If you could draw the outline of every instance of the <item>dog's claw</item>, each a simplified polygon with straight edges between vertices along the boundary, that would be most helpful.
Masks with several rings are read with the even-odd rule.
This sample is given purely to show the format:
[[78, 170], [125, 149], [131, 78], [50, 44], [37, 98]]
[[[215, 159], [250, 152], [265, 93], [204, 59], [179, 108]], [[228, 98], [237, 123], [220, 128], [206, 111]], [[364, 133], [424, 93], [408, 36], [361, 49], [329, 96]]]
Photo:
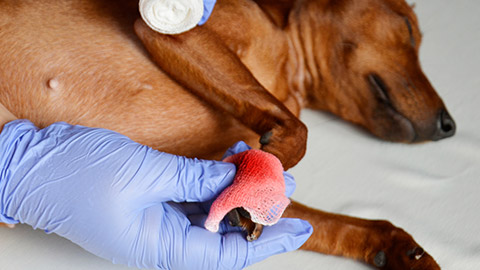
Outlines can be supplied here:
[[227, 215], [227, 219], [229, 223], [232, 227], [237, 227], [242, 226], [242, 224], [241, 220], [240, 215], [237, 209], [232, 209]]
[[268, 144], [270, 142], [270, 138], [271, 138], [273, 134], [272, 131], [269, 131], [265, 133], [261, 136], [260, 141], [261, 144], [264, 145]]
[[434, 259], [417, 244], [411, 236], [402, 229], [395, 226], [389, 222], [385, 221], [377, 221], [377, 227], [378, 231], [371, 235], [376, 235], [371, 239], [375, 241], [370, 244], [374, 253], [369, 253], [368, 263], [375, 267], [377, 269], [400, 270], [408, 269], [413, 270], [441, 270], [440, 266], [436, 263]]
[[247, 241], [251, 242], [257, 240], [257, 236], [253, 233], [248, 235], [247, 236]]
[[249, 213], [245, 209], [241, 208], [237, 208], [230, 211], [227, 215], [227, 219], [230, 225], [234, 227], [242, 227], [247, 234], [246, 238], [248, 242], [254, 241], [258, 239], [262, 233], [263, 229], [263, 225], [258, 224], [253, 222]]
[[407, 256], [411, 259], [420, 260], [423, 256], [425, 253], [425, 252], [422, 248], [418, 247], [415, 247], [414, 249], [407, 251]]
[[384, 267], [387, 263], [387, 259], [386, 255], [384, 251], [380, 251], [375, 255], [374, 260], [374, 265], [377, 267]]

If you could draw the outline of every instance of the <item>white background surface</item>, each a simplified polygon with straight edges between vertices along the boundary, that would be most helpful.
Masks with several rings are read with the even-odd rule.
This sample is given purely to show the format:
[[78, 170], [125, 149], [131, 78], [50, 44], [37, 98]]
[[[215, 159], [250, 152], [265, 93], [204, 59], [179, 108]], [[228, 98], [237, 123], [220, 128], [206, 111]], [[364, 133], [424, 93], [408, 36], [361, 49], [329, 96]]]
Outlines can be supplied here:
[[[480, 270], [480, 108], [480, 4], [479, 0], [417, 0], [416, 8], [424, 38], [421, 54], [422, 67], [441, 96], [457, 124], [457, 134], [453, 138], [434, 143], [415, 145], [394, 144], [380, 141], [335, 118], [314, 111], [304, 111], [302, 118], [310, 128], [307, 156], [291, 171], [299, 184], [293, 198], [305, 204], [329, 211], [361, 217], [387, 219], [409, 232], [439, 263], [444, 270]], [[54, 235], [47, 235], [41, 231], [34, 231], [26, 226], [19, 226], [14, 230], [0, 229], [0, 270], [16, 270], [33, 269], [42, 270], [59, 269], [72, 270], [87, 269], [118, 270], [131, 268], [116, 265], [90, 254], [66, 240]], [[313, 269], [344, 270], [371, 269], [361, 264], [345, 259], [301, 251], [275, 256], [248, 268], [249, 270], [270, 269]]]

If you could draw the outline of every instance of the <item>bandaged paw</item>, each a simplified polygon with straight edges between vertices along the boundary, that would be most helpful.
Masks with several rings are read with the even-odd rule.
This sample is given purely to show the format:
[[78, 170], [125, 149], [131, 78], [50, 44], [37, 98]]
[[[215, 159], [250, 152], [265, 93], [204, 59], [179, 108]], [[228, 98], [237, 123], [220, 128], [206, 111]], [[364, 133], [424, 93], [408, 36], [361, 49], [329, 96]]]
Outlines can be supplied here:
[[139, 0], [139, 10], [142, 18], [149, 27], [158, 32], [165, 34], [178, 34], [189, 30], [196, 26], [202, 18], [204, 10], [203, 0]]
[[272, 154], [259, 150], [249, 150], [226, 158], [224, 161], [234, 163], [237, 167], [237, 172], [232, 185], [226, 188], [212, 204], [209, 214], [205, 223], [205, 228], [213, 232], [217, 232], [220, 223], [227, 213], [236, 208], [242, 207], [249, 213], [253, 222], [268, 226], [277, 223], [288, 205], [290, 201], [285, 194], [285, 182], [283, 174], [283, 168], [279, 160]]

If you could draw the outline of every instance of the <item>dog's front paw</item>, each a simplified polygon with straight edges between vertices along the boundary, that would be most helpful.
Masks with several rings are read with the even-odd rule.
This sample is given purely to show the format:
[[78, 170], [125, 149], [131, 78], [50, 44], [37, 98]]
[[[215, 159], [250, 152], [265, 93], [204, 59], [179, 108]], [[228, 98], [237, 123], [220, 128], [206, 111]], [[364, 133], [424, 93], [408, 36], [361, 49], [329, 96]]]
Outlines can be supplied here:
[[419, 246], [410, 235], [400, 228], [393, 226], [390, 222], [382, 221], [378, 221], [378, 225], [377, 229], [381, 231], [369, 240], [372, 240], [371, 252], [365, 255], [367, 256], [366, 261], [377, 269], [388, 270], [439, 270], [441, 269], [434, 259]]
[[271, 130], [263, 134], [260, 139], [261, 149], [274, 155], [280, 160], [283, 166], [284, 170], [286, 170], [294, 166], [302, 159], [306, 152], [307, 134], [307, 128], [300, 120], [296, 119], [294, 120], [285, 122], [285, 124], [277, 126]]

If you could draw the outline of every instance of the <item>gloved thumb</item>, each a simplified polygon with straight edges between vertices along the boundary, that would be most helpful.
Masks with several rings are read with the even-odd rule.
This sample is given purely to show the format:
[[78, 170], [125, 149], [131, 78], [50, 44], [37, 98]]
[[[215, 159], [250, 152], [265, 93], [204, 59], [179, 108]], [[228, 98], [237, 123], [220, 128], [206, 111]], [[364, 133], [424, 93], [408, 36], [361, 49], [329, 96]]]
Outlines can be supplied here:
[[222, 234], [216, 233], [212, 233], [201, 227], [195, 226], [188, 226], [184, 240], [180, 242], [184, 247], [174, 247], [185, 252], [183, 256], [172, 256], [173, 259], [166, 268], [171, 269], [190, 269], [192, 260], [197, 262], [195, 269], [241, 269], [273, 255], [298, 249], [309, 237], [312, 234], [313, 230], [309, 223], [303, 220], [286, 218], [280, 220], [278, 223], [270, 227], [265, 227], [262, 235], [258, 240], [251, 242], [247, 242], [243, 233], [237, 232], [229, 232]]

